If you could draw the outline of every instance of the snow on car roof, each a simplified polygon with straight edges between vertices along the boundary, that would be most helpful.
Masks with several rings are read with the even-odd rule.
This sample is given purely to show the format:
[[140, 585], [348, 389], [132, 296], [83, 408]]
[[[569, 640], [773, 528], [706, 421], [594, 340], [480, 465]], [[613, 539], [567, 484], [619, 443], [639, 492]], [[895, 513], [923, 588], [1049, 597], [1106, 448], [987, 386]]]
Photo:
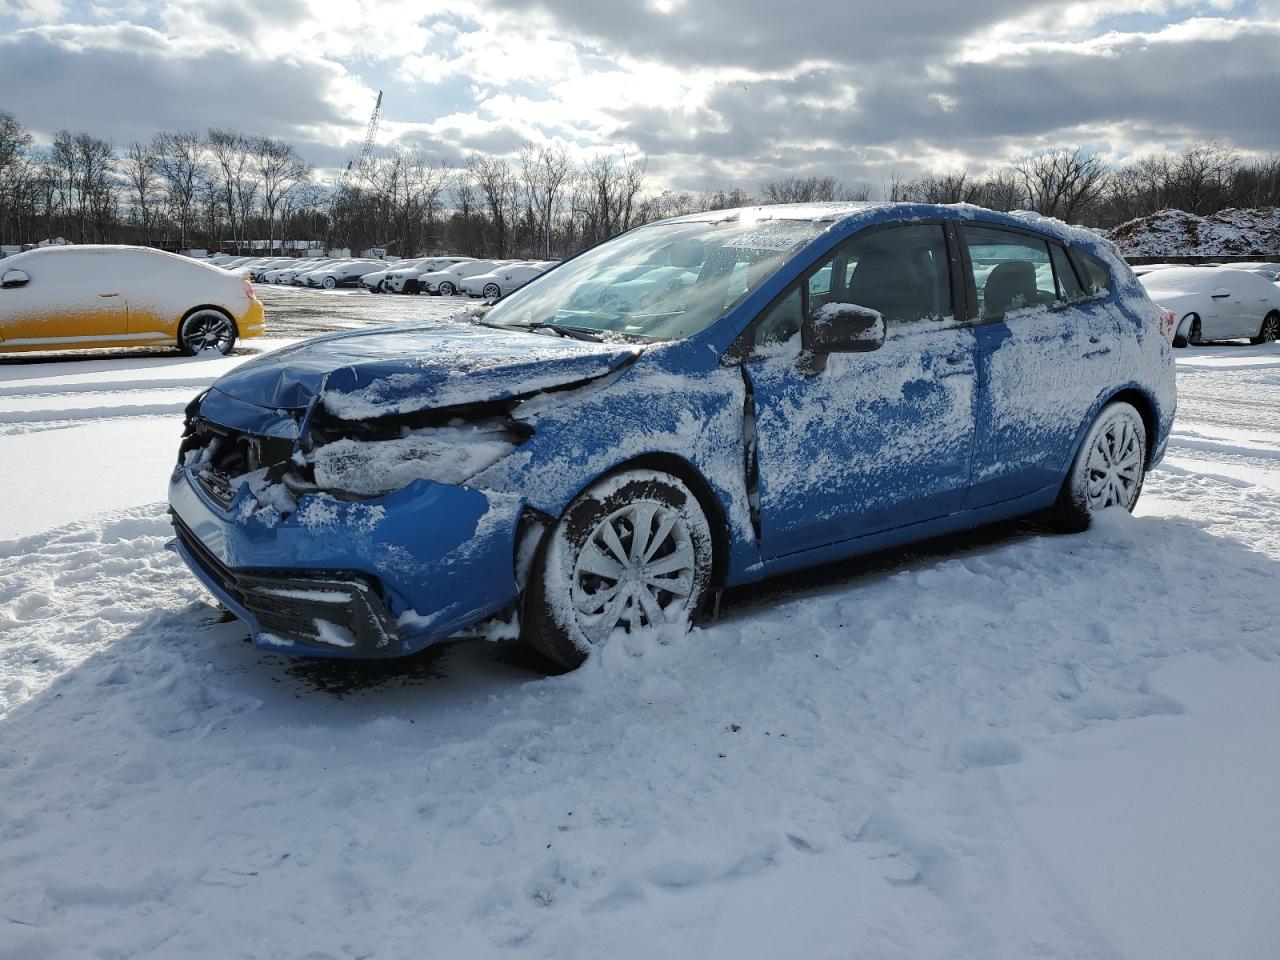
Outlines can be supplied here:
[[1118, 249], [1105, 237], [1086, 227], [1069, 225], [1060, 220], [1028, 211], [1001, 212], [971, 204], [935, 204], [904, 202], [851, 201], [847, 202], [799, 203], [749, 206], [690, 214], [657, 222], [667, 224], [739, 220], [745, 222], [777, 220], [798, 220], [832, 224], [853, 217], [869, 218], [875, 214], [899, 211], [913, 217], [927, 217], [931, 213], [951, 212], [967, 219], [979, 219], [1037, 230], [1066, 242], [1077, 243], [1095, 251], [1100, 249], [1114, 251], [1118, 258]]

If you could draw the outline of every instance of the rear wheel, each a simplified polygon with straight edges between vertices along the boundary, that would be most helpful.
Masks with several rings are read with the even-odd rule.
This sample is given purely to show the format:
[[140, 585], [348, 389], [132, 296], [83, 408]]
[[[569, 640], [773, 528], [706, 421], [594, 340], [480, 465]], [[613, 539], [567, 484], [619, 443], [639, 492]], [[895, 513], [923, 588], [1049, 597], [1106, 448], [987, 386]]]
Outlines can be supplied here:
[[713, 545], [709, 523], [696, 497], [678, 478], [665, 473], [636, 470], [615, 474], [580, 495], [546, 536], [533, 565], [525, 595], [521, 629], [526, 640], [551, 661], [569, 670], [578, 667], [592, 650], [605, 644], [618, 631], [631, 635], [643, 630], [686, 633], [706, 594], [712, 575]]
[[1108, 507], [1119, 506], [1131, 512], [1138, 501], [1144, 483], [1147, 453], [1147, 438], [1145, 425], [1139, 412], [1128, 402], [1116, 401], [1104, 407], [1088, 431], [1065, 479], [1057, 501], [1051, 511], [1052, 525], [1065, 532], [1079, 532], [1088, 528], [1093, 515]]
[[208, 308], [194, 311], [180, 323], [177, 340], [179, 349], [185, 354], [191, 356], [212, 350], [226, 356], [235, 344], [236, 330], [234, 322], [230, 317], [218, 310]]
[[1256, 345], [1271, 342], [1280, 341], [1280, 312], [1272, 311], [1265, 317], [1258, 336], [1251, 338], [1251, 343]]

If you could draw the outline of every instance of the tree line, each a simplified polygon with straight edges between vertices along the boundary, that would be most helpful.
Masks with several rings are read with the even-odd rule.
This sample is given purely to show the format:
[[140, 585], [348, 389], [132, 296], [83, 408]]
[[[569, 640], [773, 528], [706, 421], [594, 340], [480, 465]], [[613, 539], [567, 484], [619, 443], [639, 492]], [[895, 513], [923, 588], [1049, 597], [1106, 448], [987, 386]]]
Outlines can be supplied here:
[[0, 244], [20, 244], [59, 236], [78, 243], [144, 243], [173, 249], [238, 247], [262, 240], [285, 247], [308, 242], [357, 250], [379, 246], [398, 256], [435, 252], [501, 257], [563, 257], [642, 223], [677, 215], [765, 202], [813, 202], [881, 199], [939, 203], [969, 202], [999, 210], [1027, 209], [1075, 223], [1107, 227], [1169, 207], [1204, 215], [1226, 207], [1280, 206], [1280, 157], [1245, 157], [1225, 144], [1210, 142], [1113, 165], [1082, 149], [1062, 148], [1029, 155], [982, 174], [943, 170], [909, 178], [892, 176], [877, 188], [824, 176], [793, 176], [768, 181], [752, 192], [739, 186], [698, 192], [653, 189], [645, 158], [604, 154], [576, 163], [563, 145], [526, 143], [514, 156], [474, 154], [455, 167], [416, 148], [401, 146], [350, 165], [336, 184], [322, 183], [293, 146], [283, 140], [225, 130], [161, 132], [148, 141], [117, 146], [90, 133], [62, 130], [42, 148], [12, 113], [0, 110]]

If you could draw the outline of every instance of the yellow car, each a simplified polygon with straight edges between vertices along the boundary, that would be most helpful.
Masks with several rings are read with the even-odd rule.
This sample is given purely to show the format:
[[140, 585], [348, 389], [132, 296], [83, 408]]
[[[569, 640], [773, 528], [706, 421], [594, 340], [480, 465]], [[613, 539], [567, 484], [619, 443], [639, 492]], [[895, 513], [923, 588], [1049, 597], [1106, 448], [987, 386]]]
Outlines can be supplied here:
[[259, 337], [265, 332], [264, 310], [249, 282], [225, 270], [184, 257], [145, 247], [87, 245], [37, 248], [0, 261], [0, 353], [173, 344], [189, 355], [210, 351], [227, 354], [237, 339]]

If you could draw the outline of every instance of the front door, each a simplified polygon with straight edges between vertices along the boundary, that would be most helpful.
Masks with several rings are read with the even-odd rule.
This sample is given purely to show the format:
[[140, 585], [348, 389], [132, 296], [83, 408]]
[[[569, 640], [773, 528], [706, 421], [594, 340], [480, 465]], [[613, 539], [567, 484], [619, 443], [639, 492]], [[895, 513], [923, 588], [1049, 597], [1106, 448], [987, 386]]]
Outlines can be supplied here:
[[17, 266], [29, 275], [29, 280], [23, 286], [0, 290], [0, 331], [8, 347], [71, 346], [80, 343], [87, 345], [125, 335], [127, 328], [127, 305], [110, 257], [117, 251], [53, 250], [20, 260]]
[[[853, 237], [812, 267], [796, 285], [773, 303], [747, 332], [752, 341], [745, 371], [752, 394], [755, 443], [753, 474], [762, 553], [766, 561], [958, 511], [967, 490], [973, 437], [976, 375], [973, 333], [955, 320], [948, 244], [941, 224], [910, 224], [871, 229]], [[830, 355], [822, 372], [814, 373], [798, 365], [801, 320], [828, 303], [855, 303], [882, 313], [888, 333], [883, 347], [868, 353]]]

